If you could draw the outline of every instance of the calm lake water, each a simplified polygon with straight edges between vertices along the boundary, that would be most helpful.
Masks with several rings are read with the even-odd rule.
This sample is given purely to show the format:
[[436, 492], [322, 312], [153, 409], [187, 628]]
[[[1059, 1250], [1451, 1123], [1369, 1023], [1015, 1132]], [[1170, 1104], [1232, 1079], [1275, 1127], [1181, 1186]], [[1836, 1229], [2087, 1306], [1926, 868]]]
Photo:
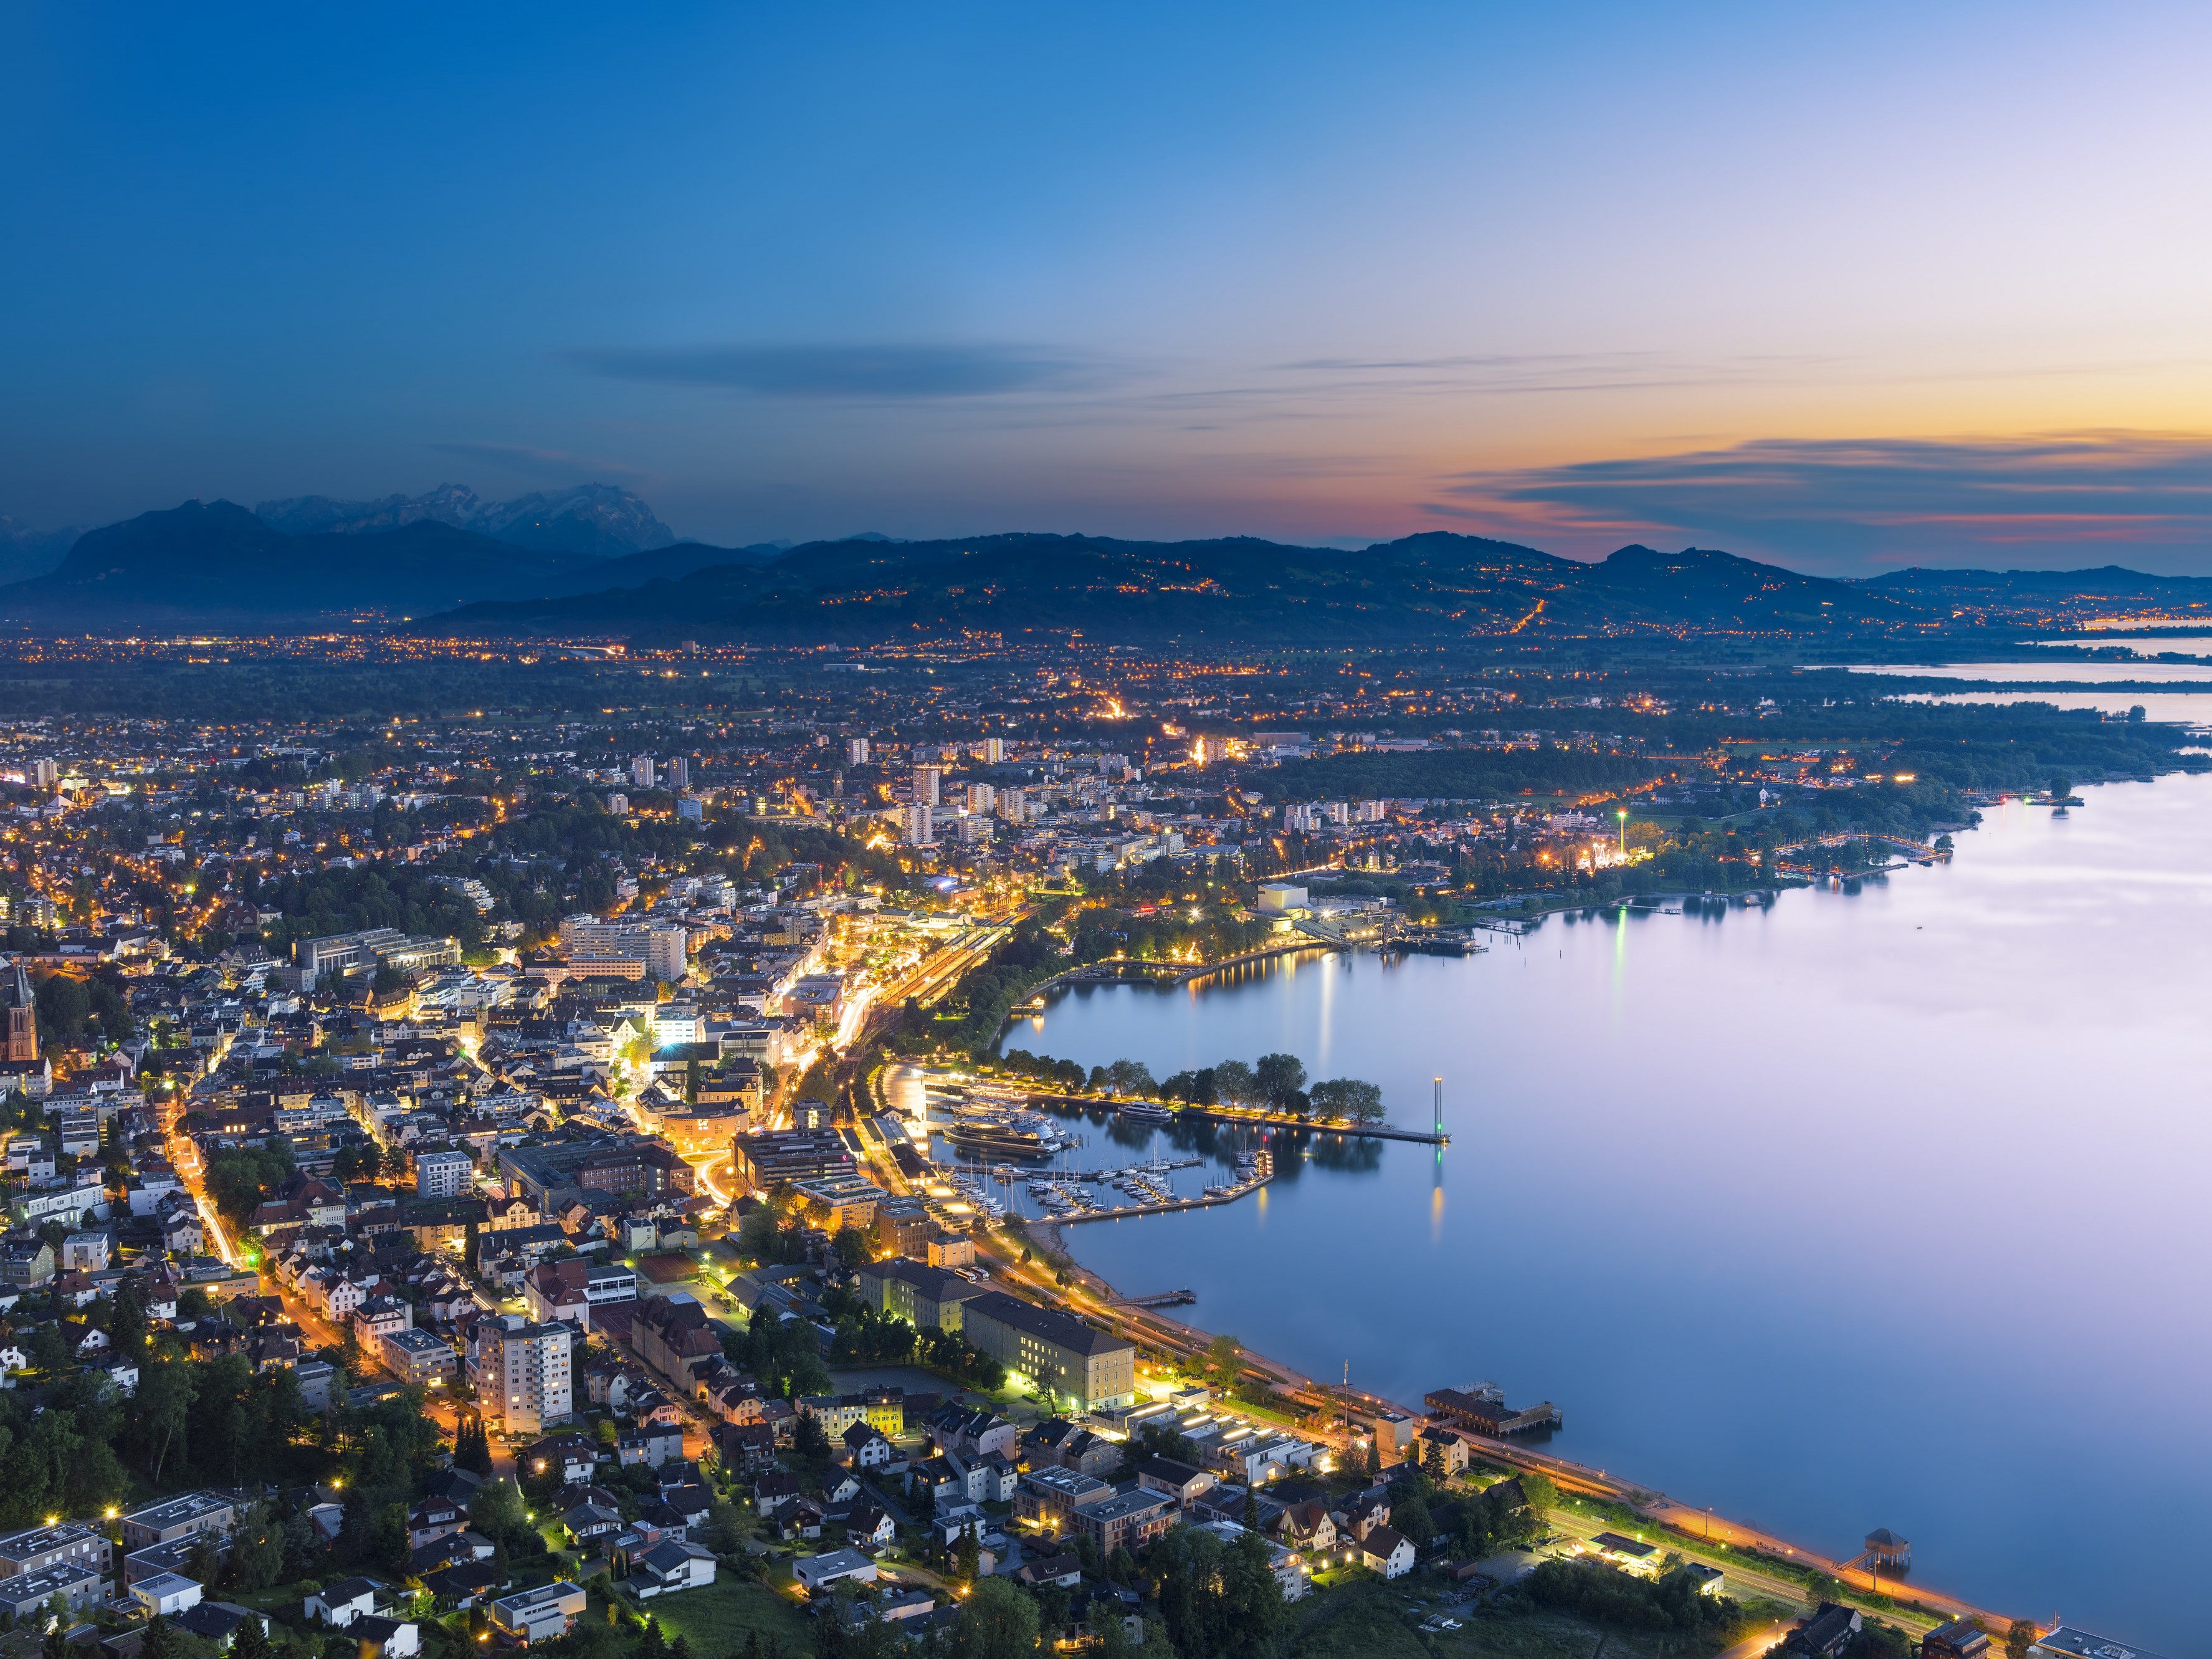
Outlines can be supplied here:
[[[2206, 1651], [2195, 1542], [2212, 1488], [2212, 1305], [2203, 1282], [2211, 1255], [2212, 778], [2086, 789], [2087, 805], [2064, 815], [2015, 804], [1990, 812], [1948, 867], [1901, 872], [1853, 894], [1791, 891], [1768, 910], [1551, 923], [1471, 959], [1312, 958], [1212, 989], [1077, 991], [1008, 1034], [1007, 1043], [1094, 1065], [1127, 1055], [1169, 1072], [1284, 1048], [1315, 1075], [1376, 1080], [1397, 1124], [1426, 1125], [1433, 1074], [1445, 1077], [1449, 1151], [1391, 1144], [1286, 1165], [1265, 1195], [1210, 1212], [1068, 1228], [1074, 1254], [1128, 1292], [1195, 1287], [1194, 1321], [1328, 1377], [1350, 1359], [1355, 1382], [1402, 1400], [1482, 1377], [1565, 1412], [1553, 1449], [1845, 1556], [1876, 1526], [1911, 1538], [1922, 1579], [1993, 1606], [2081, 1625], [2179, 1656]], [[1121, 1155], [1096, 1127], [1077, 1162]]]

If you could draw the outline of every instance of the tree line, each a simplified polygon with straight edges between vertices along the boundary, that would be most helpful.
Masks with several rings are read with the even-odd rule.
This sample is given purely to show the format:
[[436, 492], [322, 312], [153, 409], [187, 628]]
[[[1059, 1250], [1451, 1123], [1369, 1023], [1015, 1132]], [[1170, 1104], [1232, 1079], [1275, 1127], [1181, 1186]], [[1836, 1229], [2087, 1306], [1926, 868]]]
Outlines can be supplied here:
[[1143, 1062], [1122, 1060], [1085, 1072], [1078, 1064], [1015, 1048], [998, 1057], [1000, 1068], [1068, 1093], [1087, 1092], [1110, 1097], [1171, 1100], [1194, 1106], [1224, 1105], [1367, 1123], [1380, 1122], [1385, 1115], [1380, 1087], [1353, 1078], [1308, 1081], [1304, 1065], [1297, 1056], [1279, 1052], [1264, 1054], [1250, 1064], [1234, 1059], [1197, 1070], [1186, 1069], [1158, 1081]]

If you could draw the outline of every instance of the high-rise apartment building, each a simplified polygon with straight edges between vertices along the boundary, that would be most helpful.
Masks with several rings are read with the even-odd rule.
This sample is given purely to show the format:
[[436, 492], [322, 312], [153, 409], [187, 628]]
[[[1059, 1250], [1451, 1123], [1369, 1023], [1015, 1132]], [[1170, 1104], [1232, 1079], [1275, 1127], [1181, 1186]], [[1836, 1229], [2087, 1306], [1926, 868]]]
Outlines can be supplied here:
[[678, 756], [670, 759], [666, 764], [665, 779], [667, 787], [672, 789], [688, 788], [690, 781], [688, 757]]
[[915, 768], [912, 797], [914, 803], [934, 807], [940, 805], [942, 769], [934, 765], [921, 765]]
[[468, 1152], [448, 1150], [422, 1152], [416, 1158], [416, 1180], [418, 1196], [434, 1199], [452, 1199], [462, 1196], [467, 1190], [473, 1170], [473, 1158]]
[[971, 783], [966, 787], [966, 809], [971, 813], [989, 813], [995, 805], [997, 792], [994, 786], [983, 783]]
[[630, 778], [634, 786], [641, 788], [655, 787], [656, 769], [654, 759], [649, 756], [639, 756], [633, 758], [629, 769]]
[[848, 765], [856, 767], [869, 764], [871, 754], [871, 740], [864, 736], [848, 739]]
[[479, 1335], [478, 1405], [487, 1418], [500, 1420], [508, 1436], [540, 1434], [569, 1421], [574, 1415], [570, 1348], [573, 1332], [564, 1323], [532, 1323], [519, 1315], [507, 1315]]
[[904, 810], [903, 837], [907, 843], [915, 846], [930, 846], [934, 844], [932, 809], [927, 803], [917, 800]]
[[986, 763], [995, 764], [1003, 763], [1006, 757], [1004, 739], [996, 737], [985, 739], [982, 747], [982, 757]]

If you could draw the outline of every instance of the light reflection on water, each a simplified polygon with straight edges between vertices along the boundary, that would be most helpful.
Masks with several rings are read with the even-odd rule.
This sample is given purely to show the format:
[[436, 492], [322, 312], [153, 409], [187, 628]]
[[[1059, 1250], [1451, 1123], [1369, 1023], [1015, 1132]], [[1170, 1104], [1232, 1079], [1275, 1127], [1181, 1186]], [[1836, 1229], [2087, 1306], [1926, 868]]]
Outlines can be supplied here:
[[2212, 1425], [2203, 1409], [2212, 1331], [2203, 1276], [2211, 1250], [2209, 986], [2212, 986], [2212, 778], [2085, 790], [2089, 805], [2063, 816], [2015, 802], [1990, 811], [1948, 868], [1903, 871], [1854, 895], [1792, 891], [1769, 910], [1552, 924], [1475, 959], [1331, 957], [1190, 995], [1114, 987], [1071, 994], [1012, 1042], [1089, 1066], [1127, 1055], [1158, 1074], [1287, 1048], [1313, 1072], [1381, 1082], [1395, 1123], [1426, 1125], [1431, 1076], [1443, 1073], [1451, 1148], [1317, 1146], [1310, 1161], [1286, 1158], [1266, 1203], [1069, 1230], [1076, 1255], [1127, 1291], [1194, 1285], [1194, 1321], [1330, 1377], [1350, 1358], [1356, 1380], [1405, 1401], [1482, 1376], [1565, 1410], [1559, 1450], [1844, 1554], [1876, 1525], [1910, 1536], [1926, 1581], [2020, 1613], [2048, 1613], [2176, 1653], [2194, 1650], [2192, 1575], [2176, 1571], [2212, 1476]]

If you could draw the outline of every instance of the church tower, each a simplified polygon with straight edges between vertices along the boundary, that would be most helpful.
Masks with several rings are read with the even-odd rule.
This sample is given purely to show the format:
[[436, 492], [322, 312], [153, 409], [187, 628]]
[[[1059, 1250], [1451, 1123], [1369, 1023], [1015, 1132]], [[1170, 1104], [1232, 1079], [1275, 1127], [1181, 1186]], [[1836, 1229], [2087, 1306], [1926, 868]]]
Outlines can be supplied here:
[[10, 973], [0, 977], [0, 1002], [5, 1005], [7, 1015], [6, 1059], [9, 1063], [35, 1062], [39, 1055], [34, 994], [20, 957], [12, 963]]

